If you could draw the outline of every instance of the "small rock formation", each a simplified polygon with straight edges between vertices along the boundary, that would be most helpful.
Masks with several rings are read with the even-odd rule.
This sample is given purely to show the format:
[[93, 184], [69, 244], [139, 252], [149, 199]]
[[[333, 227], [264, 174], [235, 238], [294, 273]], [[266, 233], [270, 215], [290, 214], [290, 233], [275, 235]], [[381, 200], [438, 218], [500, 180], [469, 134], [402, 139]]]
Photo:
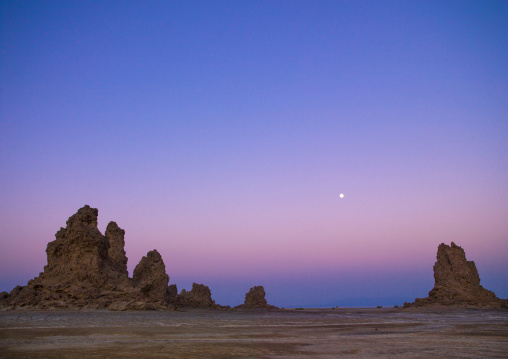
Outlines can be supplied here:
[[140, 289], [145, 297], [155, 300], [162, 300], [167, 301], [168, 298], [167, 293], [169, 278], [165, 270], [165, 265], [160, 254], [159, 254], [157, 250], [152, 250], [145, 255], [134, 269], [133, 276], [133, 281], [135, 286]]
[[176, 299], [176, 305], [181, 307], [200, 308], [216, 308], [217, 306], [215, 302], [211, 297], [211, 292], [208, 286], [201, 284], [193, 283], [191, 291], [187, 291], [183, 289]]
[[234, 308], [241, 309], [278, 309], [277, 307], [268, 304], [265, 298], [265, 291], [263, 286], [255, 286], [250, 288], [249, 292], [245, 294], [245, 303]]
[[443, 243], [439, 245], [437, 253], [437, 260], [433, 268], [434, 272], [435, 284], [433, 289], [429, 292], [429, 296], [425, 298], [416, 298], [414, 303], [404, 303], [404, 307], [419, 307], [431, 305], [459, 306], [470, 307], [479, 307], [508, 308], [507, 301], [497, 298], [494, 293], [484, 288], [480, 284], [480, 278], [474, 262], [466, 260], [465, 253], [461, 247], [452, 242], [450, 246]]

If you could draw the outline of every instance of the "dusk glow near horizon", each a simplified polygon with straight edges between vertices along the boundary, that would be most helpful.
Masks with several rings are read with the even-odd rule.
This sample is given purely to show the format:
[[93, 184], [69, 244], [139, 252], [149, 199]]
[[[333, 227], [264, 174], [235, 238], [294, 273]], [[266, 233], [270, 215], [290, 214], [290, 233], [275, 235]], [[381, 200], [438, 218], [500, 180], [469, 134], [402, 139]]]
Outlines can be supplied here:
[[251, 286], [264, 285], [269, 303], [278, 306], [360, 306], [393, 305], [427, 296], [434, 283], [433, 270], [438, 244], [456, 242], [477, 265], [482, 285], [502, 298], [508, 298], [508, 43], [508, 2], [490, 1], [196, 1], [52, 2], [3, 1], [0, 5], [0, 291], [9, 291], [41, 273], [46, 263], [46, 246], [71, 215], [86, 204], [99, 209], [99, 229], [103, 233], [110, 220], [124, 228], [129, 274], [145, 253], [156, 248], [162, 255], [171, 283], [189, 290], [194, 282], [208, 285], [217, 304], [239, 305]]

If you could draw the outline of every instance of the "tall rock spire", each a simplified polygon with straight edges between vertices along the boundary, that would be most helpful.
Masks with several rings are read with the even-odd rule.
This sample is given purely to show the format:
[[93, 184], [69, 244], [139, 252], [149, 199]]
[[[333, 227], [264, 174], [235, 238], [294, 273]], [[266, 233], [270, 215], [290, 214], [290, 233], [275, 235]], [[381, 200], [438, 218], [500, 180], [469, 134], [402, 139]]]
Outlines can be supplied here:
[[435, 284], [433, 289], [429, 292], [429, 296], [425, 298], [416, 298], [415, 303], [405, 303], [404, 307], [435, 305], [459, 306], [472, 307], [506, 307], [507, 302], [498, 298], [493, 292], [483, 288], [480, 284], [480, 278], [475, 263], [467, 260], [463, 249], [452, 242], [450, 246], [443, 243], [439, 245], [437, 253], [437, 260], [433, 268], [434, 272]]
[[128, 258], [126, 257], [126, 253], [124, 249], [125, 243], [124, 237], [125, 235], [125, 231], [119, 227], [116, 222], [111, 221], [108, 225], [105, 232], [105, 237], [109, 244], [108, 254], [113, 264], [113, 268], [123, 275], [127, 277], [128, 275], [127, 264]]

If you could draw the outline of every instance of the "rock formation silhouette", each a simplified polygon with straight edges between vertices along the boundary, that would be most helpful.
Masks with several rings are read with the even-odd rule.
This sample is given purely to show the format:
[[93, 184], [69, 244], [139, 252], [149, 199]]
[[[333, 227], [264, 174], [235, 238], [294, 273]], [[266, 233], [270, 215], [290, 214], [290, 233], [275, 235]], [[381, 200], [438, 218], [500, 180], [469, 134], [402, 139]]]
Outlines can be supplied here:
[[109, 243], [110, 247], [108, 251], [108, 254], [114, 266], [118, 272], [125, 276], [128, 276], [127, 263], [128, 260], [124, 249], [125, 243], [124, 239], [125, 231], [117, 226], [116, 222], [112, 221], [108, 225], [105, 232], [105, 238]]
[[265, 298], [265, 291], [263, 286], [255, 286], [250, 288], [249, 292], [245, 294], [245, 299], [244, 304], [234, 307], [240, 309], [278, 309], [277, 307], [268, 304]]
[[437, 260], [433, 268], [434, 272], [435, 284], [433, 289], [429, 292], [429, 296], [425, 298], [416, 298], [414, 303], [404, 303], [404, 307], [419, 307], [431, 305], [459, 306], [470, 307], [479, 307], [508, 308], [507, 301], [498, 298], [493, 292], [483, 288], [480, 284], [480, 278], [474, 261], [467, 261], [464, 250], [453, 242], [449, 246], [443, 243], [439, 245], [437, 253]]
[[176, 299], [177, 306], [185, 307], [200, 308], [213, 308], [217, 307], [216, 303], [211, 297], [211, 292], [208, 286], [201, 284], [193, 283], [191, 291], [187, 291], [183, 289]]
[[29, 281], [26, 286], [17, 286], [9, 294], [5, 292], [0, 293], [0, 308], [24, 308], [31, 309], [68, 308], [72, 309], [89, 308], [93, 309], [102, 308], [122, 310], [174, 309], [175, 305], [212, 308], [217, 306], [211, 298], [209, 287], [199, 285], [191, 291], [180, 297], [175, 284], [168, 287], [169, 277], [166, 273], [164, 263], [159, 253], [155, 250], [148, 252], [134, 269], [133, 278], [128, 278], [127, 263], [124, 247], [125, 243], [124, 239], [125, 231], [114, 222], [109, 223], [103, 236], [97, 228], [98, 210], [86, 205], [66, 221], [66, 228], [61, 228], [55, 235], [56, 239], [47, 245], [47, 264], [39, 276]]
[[[103, 236], [97, 227], [98, 210], [86, 205], [67, 220], [66, 227], [57, 231], [54, 241], [49, 242], [47, 246], [47, 264], [39, 275], [28, 282], [26, 286], [16, 286], [10, 293], [0, 292], [0, 308], [9, 309], [21, 308], [34, 309], [66, 308], [73, 309], [88, 308], [92, 309], [105, 308], [112, 310], [136, 310], [173, 309], [179, 307], [218, 309], [230, 309], [215, 303], [207, 286], [195, 283], [190, 291], [182, 290], [179, 295], [175, 284], [168, 286], [169, 280], [162, 257], [156, 250], [149, 251], [134, 269], [133, 278], [128, 277], [126, 253], [124, 249], [125, 243], [125, 231], [114, 222], [109, 223]], [[495, 294], [481, 286], [477, 269], [473, 261], [467, 261], [464, 250], [452, 242], [450, 246], [443, 244], [439, 245], [434, 270], [435, 285], [427, 298], [416, 298], [415, 303], [405, 303], [404, 307], [417, 307], [433, 305], [504, 308], [508, 308], [508, 301], [497, 298]], [[277, 309], [266, 301], [264, 288], [256, 285], [245, 294], [245, 303], [234, 308], [242, 309]]]
[[161, 299], [167, 302], [168, 296], [168, 287], [169, 277], [166, 273], [165, 269], [165, 265], [160, 254], [159, 254], [157, 250], [152, 250], [143, 257], [135, 268], [133, 274], [133, 282], [136, 287], [139, 288], [145, 297], [155, 300]]

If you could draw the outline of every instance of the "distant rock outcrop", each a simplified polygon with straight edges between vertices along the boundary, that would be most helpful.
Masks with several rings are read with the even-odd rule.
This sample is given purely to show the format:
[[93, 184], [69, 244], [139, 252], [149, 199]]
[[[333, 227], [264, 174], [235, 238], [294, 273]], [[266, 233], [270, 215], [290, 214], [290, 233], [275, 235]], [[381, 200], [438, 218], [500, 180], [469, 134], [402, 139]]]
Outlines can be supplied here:
[[180, 307], [201, 308], [216, 308], [217, 306], [215, 302], [211, 297], [211, 292], [208, 286], [201, 284], [193, 283], [191, 291], [186, 291], [184, 288], [181, 292], [176, 298], [176, 305]]
[[243, 309], [278, 309], [277, 307], [268, 304], [265, 298], [265, 291], [263, 286], [255, 286], [250, 288], [249, 292], [245, 294], [245, 303], [234, 308]]
[[452, 242], [450, 246], [443, 243], [439, 245], [437, 253], [437, 260], [434, 266], [434, 272], [435, 284], [433, 289], [429, 292], [429, 296], [425, 298], [416, 298], [414, 303], [405, 303], [403, 307], [419, 307], [431, 305], [459, 306], [470, 307], [488, 307], [499, 308], [504, 307], [508, 308], [507, 301], [497, 298], [493, 292], [483, 288], [480, 284], [480, 278], [474, 262], [466, 260], [464, 249]]

